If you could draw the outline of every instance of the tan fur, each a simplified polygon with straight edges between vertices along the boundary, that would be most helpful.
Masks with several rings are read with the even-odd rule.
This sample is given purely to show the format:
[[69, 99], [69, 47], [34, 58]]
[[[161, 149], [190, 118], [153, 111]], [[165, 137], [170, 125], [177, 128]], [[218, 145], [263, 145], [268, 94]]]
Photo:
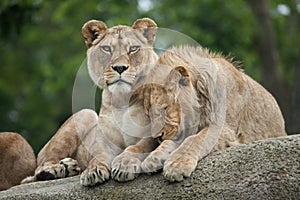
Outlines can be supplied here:
[[0, 164], [1, 168], [0, 175], [0, 191], [4, 190], [16, 185], [20, 184], [22, 179], [23, 179], [34, 174], [34, 171], [36, 167], [36, 159], [33, 150], [26, 140], [20, 135], [16, 133], [8, 132], [0, 132]]
[[[143, 101], [144, 111], [149, 118], [151, 122], [151, 136], [154, 138], [158, 138], [162, 141], [171, 139], [176, 140], [178, 136], [180, 129], [181, 118], [187, 118], [187, 116], [190, 116], [199, 112], [199, 104], [197, 104], [197, 97], [193, 87], [190, 80], [189, 74], [184, 67], [180, 66], [170, 71], [170, 72], [165, 79], [166, 80], [162, 85], [153, 83], [145, 84], [139, 88], [135, 90], [130, 100], [131, 104], [135, 104], [139, 101]], [[195, 104], [192, 108], [190, 102], [185, 100], [185, 95], [183, 95], [187, 93], [189, 94], [191, 99], [194, 99], [194, 104]], [[199, 118], [198, 116], [193, 118]], [[191, 117], [188, 118], [192, 119]]]
[[[152, 20], [145, 18], [136, 21], [132, 27], [126, 26], [117, 26], [109, 28], [103, 22], [94, 20], [87, 22], [83, 27], [82, 32], [88, 48], [87, 52], [88, 68], [90, 76], [97, 86], [103, 88], [101, 109], [99, 115], [90, 110], [83, 110], [73, 115], [57, 132], [39, 153], [38, 158], [38, 167], [31, 181], [59, 178], [79, 174], [79, 166], [82, 171], [80, 179], [82, 185], [91, 186], [104, 182], [110, 177], [118, 181], [126, 181], [134, 179], [142, 171], [151, 172], [163, 167], [165, 177], [171, 181], [179, 181], [193, 172], [199, 160], [212, 151], [239, 144], [271, 137], [286, 135], [284, 128], [284, 122], [279, 108], [273, 97], [261, 86], [245, 74], [237, 69], [228, 61], [218, 54], [211, 54], [206, 49], [191, 47], [183, 47], [173, 48], [164, 53], [159, 59], [153, 50], [152, 46], [156, 32], [156, 24]], [[167, 117], [159, 116], [165, 111]]]
[[[151, 130], [152, 134], [152, 137], [156, 138], [161, 137], [162, 141], [167, 137], [174, 137], [179, 129], [180, 117], [180, 107], [177, 101], [170, 101], [169, 96], [167, 93], [166, 89], [162, 86], [158, 84], [146, 84], [134, 92], [133, 97], [130, 103], [136, 103], [136, 101], [144, 101], [144, 111], [149, 118], [150, 118], [152, 123], [151, 126], [153, 130]], [[166, 124], [163, 124], [167, 118], [168, 119]]]
[[[190, 75], [184, 66], [178, 66], [170, 71], [169, 75], [166, 76], [164, 85], [150, 84], [146, 84], [139, 90], [137, 90], [137, 99], [141, 99], [144, 103], [145, 112], [149, 117], [153, 128], [151, 129], [152, 137], [157, 139], [160, 141], [160, 145], [146, 157], [146, 159], [142, 162], [141, 167], [144, 172], [154, 172], [162, 168], [163, 164], [173, 150], [174, 151], [186, 137], [197, 133], [199, 129], [200, 109], [200, 105], [198, 102], [197, 94], [191, 82]], [[167, 66], [158, 66], [162, 68]]]
[[111, 177], [119, 181], [124, 181], [133, 179], [140, 171], [140, 162], [158, 145], [156, 141], [151, 138], [150, 131], [151, 127], [149, 118], [143, 111], [143, 106], [139, 104], [130, 105], [129, 100], [134, 90], [144, 84], [146, 78], [153, 69], [158, 58], [152, 47], [156, 31], [156, 26], [155, 22], [146, 18], [136, 20], [132, 26], [125, 26], [121, 25], [108, 28], [103, 21], [92, 20], [86, 23], [82, 29], [82, 33], [88, 48], [87, 53], [88, 70], [91, 78], [99, 87], [103, 88], [101, 109], [98, 117], [93, 110], [82, 110], [70, 117], [38, 154], [38, 167], [35, 172], [34, 176], [25, 180], [26, 182], [60, 178], [79, 174], [79, 167], [82, 171], [80, 180], [82, 185], [87, 186], [95, 185], [103, 182]]
[[[275, 100], [269, 92], [223, 57], [221, 55], [209, 53], [207, 50], [199, 47], [184, 47], [173, 48], [164, 53], [159, 59], [159, 63], [173, 67], [180, 65], [185, 65], [191, 75], [191, 81], [198, 94], [200, 106], [200, 129], [197, 134], [187, 137], [183, 143], [171, 154], [164, 164], [164, 174], [167, 179], [171, 181], [181, 181], [185, 177], [190, 176], [196, 167], [197, 161], [201, 159], [213, 150], [218, 150], [227, 147], [272, 137], [277, 137], [286, 135], [283, 118], [280, 110]], [[185, 98], [189, 98], [188, 94]]]

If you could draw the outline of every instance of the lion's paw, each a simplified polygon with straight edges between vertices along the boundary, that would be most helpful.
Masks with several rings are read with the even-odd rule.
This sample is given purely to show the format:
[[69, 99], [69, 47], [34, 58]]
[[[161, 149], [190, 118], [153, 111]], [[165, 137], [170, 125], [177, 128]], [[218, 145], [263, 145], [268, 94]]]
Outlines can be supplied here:
[[65, 158], [61, 160], [60, 159], [59, 164], [64, 166], [65, 168], [65, 177], [69, 177], [74, 176], [79, 174], [81, 170], [78, 164], [77, 160], [70, 158]]
[[92, 186], [103, 183], [104, 182], [109, 179], [110, 174], [108, 169], [104, 166], [95, 166], [97, 167], [88, 168], [82, 172], [81, 176], [80, 177], [80, 181], [81, 185], [86, 186]]
[[34, 181], [40, 181], [49, 180], [74, 176], [79, 174], [81, 170], [80, 169], [77, 161], [71, 158], [65, 158], [61, 160], [60, 160], [58, 164], [47, 165], [39, 167], [36, 172], [34, 176], [34, 178], [27, 178], [22, 181], [22, 183], [30, 182], [31, 179], [32, 183]]
[[126, 156], [121, 154], [115, 158], [112, 164], [112, 178], [120, 182], [129, 181], [134, 179], [138, 176], [141, 171], [141, 166], [140, 168], [141, 162], [138, 158], [136, 158], [128, 155]]
[[147, 173], [156, 172], [164, 167], [163, 166], [163, 165], [169, 154], [161, 151], [152, 151], [149, 156], [142, 162], [141, 167], [142, 171]]
[[172, 182], [177, 181], [182, 181], [185, 177], [189, 177], [195, 169], [198, 161], [197, 158], [185, 156], [185, 155], [180, 156], [182, 157], [177, 157], [177, 159], [173, 159], [173, 157], [171, 157], [168, 159], [166, 161], [164, 165], [163, 171], [164, 177], [168, 180]]

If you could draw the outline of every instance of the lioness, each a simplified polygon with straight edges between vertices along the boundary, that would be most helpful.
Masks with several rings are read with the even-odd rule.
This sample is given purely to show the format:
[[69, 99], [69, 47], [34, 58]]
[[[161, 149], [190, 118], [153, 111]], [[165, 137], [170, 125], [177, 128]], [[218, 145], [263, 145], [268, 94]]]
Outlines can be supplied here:
[[24, 138], [20, 134], [11, 132], [0, 132], [0, 164], [1, 168], [0, 173], [0, 191], [4, 190], [16, 185], [20, 184], [23, 179], [28, 176], [33, 175], [36, 167], [36, 160], [34, 152], [32, 148]]
[[[150, 19], [145, 18], [136, 20], [132, 27], [126, 26], [117, 26], [109, 28], [102, 22], [94, 20], [87, 22], [83, 27], [82, 32], [88, 48], [87, 52], [89, 73], [92, 79], [99, 87], [103, 88], [102, 103], [99, 116], [92, 110], [83, 110], [75, 114], [67, 120], [40, 152], [38, 156], [38, 166], [33, 177], [27, 178], [24, 182], [66, 177], [78, 174], [82, 168], [80, 183], [85, 186], [92, 186], [103, 182], [111, 177], [119, 181], [126, 181], [134, 179], [142, 171], [154, 171], [163, 167], [165, 177], [171, 181], [179, 181], [190, 175], [195, 168], [198, 160], [208, 154], [211, 150], [270, 137], [285, 135], [283, 118], [275, 100], [265, 89], [242, 72], [221, 56], [209, 53], [201, 48], [183, 47], [171, 49], [158, 58], [152, 47], [156, 32], [156, 23]], [[144, 108], [146, 99], [135, 102], [131, 100], [135, 90], [146, 84], [153, 83], [163, 85], [171, 70], [181, 65], [191, 74], [190, 81], [192, 90], [186, 94], [184, 103], [189, 102], [191, 107], [199, 107], [199, 113], [194, 112], [181, 119], [193, 124], [190, 117], [198, 114], [197, 125], [186, 126], [185, 134], [179, 131], [170, 138], [163, 138], [163, 133], [155, 135], [163, 140], [159, 147], [156, 139], [150, 136], [153, 130], [151, 123], [155, 121]], [[163, 161], [159, 163], [152, 162], [159, 159]]]
[[[125, 26], [116, 26], [108, 28], [104, 22], [93, 20], [87, 22], [82, 29], [82, 33], [88, 48], [87, 53], [88, 70], [91, 78], [99, 87], [103, 88], [101, 109], [98, 117], [93, 110], [82, 110], [70, 117], [39, 153], [37, 158], [38, 166], [33, 177], [29, 177], [22, 182], [28, 182], [66, 177], [75, 175], [79, 173], [81, 168], [83, 171], [80, 179], [82, 185], [89, 186], [104, 182], [111, 176], [111, 171], [113, 171], [112, 175], [116, 180], [124, 181], [133, 179], [137, 174], [141, 172], [140, 163], [148, 153], [156, 147], [149, 135], [149, 118], [145, 115], [144, 110], [142, 105], [132, 105], [128, 108], [129, 102], [133, 89], [142, 85], [148, 75], [159, 58], [152, 48], [156, 32], [157, 25], [153, 20], [146, 18], [135, 20], [133, 27]], [[133, 119], [127, 117], [129, 112]], [[140, 140], [147, 136], [148, 138]]]

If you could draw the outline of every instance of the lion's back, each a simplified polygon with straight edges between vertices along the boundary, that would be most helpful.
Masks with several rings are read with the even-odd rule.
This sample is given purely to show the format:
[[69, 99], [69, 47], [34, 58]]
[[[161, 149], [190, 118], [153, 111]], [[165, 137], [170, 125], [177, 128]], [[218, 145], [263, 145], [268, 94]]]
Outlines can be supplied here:
[[273, 96], [262, 86], [251, 78], [252, 77], [247, 76], [247, 92], [244, 96], [244, 106], [242, 110], [239, 128], [238, 137], [241, 143], [245, 143], [272, 137], [286, 136], [284, 119], [282, 113], [278, 104]]

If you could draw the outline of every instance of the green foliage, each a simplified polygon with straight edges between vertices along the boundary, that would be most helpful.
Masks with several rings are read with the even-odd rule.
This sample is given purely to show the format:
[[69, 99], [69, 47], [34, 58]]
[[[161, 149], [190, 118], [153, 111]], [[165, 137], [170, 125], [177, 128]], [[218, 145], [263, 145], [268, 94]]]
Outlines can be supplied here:
[[[19, 132], [27, 138], [37, 153], [57, 129], [72, 113], [72, 88], [77, 71], [85, 57], [86, 48], [81, 35], [81, 26], [90, 19], [99, 19], [111, 26], [118, 24], [132, 24], [136, 18], [147, 16], [154, 19], [160, 27], [170, 28], [184, 33], [196, 40], [202, 45], [216, 51], [222, 51], [225, 55], [232, 54], [239, 60], [243, 61], [243, 66], [249, 74], [259, 80], [261, 76], [261, 66], [255, 49], [257, 33], [253, 16], [247, 3], [242, 0], [223, 1], [219, 0], [205, 0], [199, 1], [195, 0], [177, 1], [167, 0], [163, 1], [153, 0], [125, 0], [121, 1], [113, 0], [100, 1], [92, 0], [83, 1], [75, 0], [71, 1], [19, 0], [5, 0], [0, 2], [0, 72], [0, 131], [14, 131]], [[299, 15], [296, 11], [296, 6], [286, 0], [272, 2], [273, 11], [278, 4], [283, 2], [292, 8], [292, 16], [275, 16], [274, 20], [278, 37], [278, 44], [280, 48], [282, 72], [290, 85], [295, 66], [297, 55], [295, 48], [299, 46]], [[141, 2], [150, 2], [151, 9], [147, 11], [138, 7]]]
[[[287, 0], [283, 1], [278, 0], [274, 0], [272, 3], [272, 11], [275, 28], [277, 35], [277, 45], [281, 60], [280, 66], [281, 68], [281, 72], [285, 80], [290, 87], [293, 84], [294, 76], [296, 68], [296, 64], [299, 56], [300, 39], [299, 41], [300, 25], [300, 5], [298, 0], [298, 10], [297, 7], [297, 1], [291, 1]], [[280, 15], [276, 9], [279, 4], [286, 5], [290, 10], [290, 15]]]

